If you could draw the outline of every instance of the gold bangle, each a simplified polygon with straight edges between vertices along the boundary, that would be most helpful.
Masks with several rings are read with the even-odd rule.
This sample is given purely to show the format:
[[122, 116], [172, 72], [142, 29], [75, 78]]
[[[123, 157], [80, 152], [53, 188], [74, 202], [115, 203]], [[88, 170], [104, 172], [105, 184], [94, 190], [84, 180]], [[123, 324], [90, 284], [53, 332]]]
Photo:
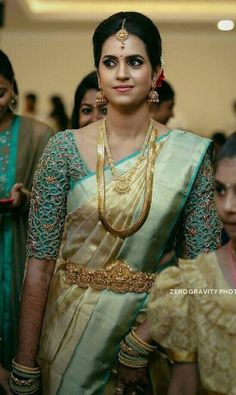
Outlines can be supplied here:
[[157, 346], [153, 346], [146, 342], [138, 336], [136, 332], [133, 329], [131, 332], [132, 339], [136, 344], [144, 349], [149, 352], [152, 352], [157, 349]]
[[124, 365], [128, 367], [137, 368], [143, 368], [147, 366], [148, 364], [148, 360], [144, 359], [143, 359], [136, 361], [131, 360], [122, 356], [123, 355], [118, 354], [118, 361], [123, 365]]
[[127, 345], [123, 340], [120, 345], [121, 350], [127, 354], [131, 356], [137, 356], [137, 357], [141, 355], [136, 351], [134, 350], [128, 345]]
[[14, 376], [11, 372], [10, 379], [14, 381], [15, 384], [21, 387], [22, 386], [29, 387], [33, 384], [35, 380], [31, 379], [20, 379]]
[[39, 374], [41, 370], [40, 371], [40, 367], [36, 367], [34, 368], [28, 367], [24, 365], [22, 365], [16, 362], [15, 357], [12, 361], [12, 366], [20, 371], [27, 373], [37, 373]]

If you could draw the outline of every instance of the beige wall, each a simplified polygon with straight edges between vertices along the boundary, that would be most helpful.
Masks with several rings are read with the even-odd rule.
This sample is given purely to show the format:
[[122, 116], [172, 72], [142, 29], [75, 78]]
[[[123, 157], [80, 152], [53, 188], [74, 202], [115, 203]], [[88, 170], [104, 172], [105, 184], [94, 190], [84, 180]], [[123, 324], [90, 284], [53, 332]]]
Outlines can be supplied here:
[[[167, 78], [173, 84], [177, 93], [177, 102], [176, 111], [181, 124], [180, 125], [203, 135], [209, 135], [213, 130], [227, 127], [232, 117], [231, 103], [236, 97], [236, 32], [223, 33], [217, 32], [170, 32], [166, 31], [162, 34]], [[74, 91], [79, 80], [83, 76], [93, 68], [91, 39], [92, 35], [92, 28], [84, 29], [80, 32], [71, 32], [67, 31], [61, 32], [25, 32], [1, 31], [0, 36], [2, 49], [8, 53], [14, 66], [21, 94], [29, 90], [38, 92], [40, 100], [40, 112], [44, 113], [48, 111], [48, 98], [50, 94], [57, 93], [61, 94], [65, 99], [69, 113], [72, 107]]]

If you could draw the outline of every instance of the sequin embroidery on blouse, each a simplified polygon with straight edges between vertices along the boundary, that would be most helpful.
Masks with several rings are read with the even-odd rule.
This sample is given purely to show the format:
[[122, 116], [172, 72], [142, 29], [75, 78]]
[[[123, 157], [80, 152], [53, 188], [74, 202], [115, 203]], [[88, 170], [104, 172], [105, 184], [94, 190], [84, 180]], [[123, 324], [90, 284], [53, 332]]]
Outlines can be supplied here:
[[27, 250], [28, 256], [33, 256], [40, 259], [56, 259], [60, 245], [66, 213], [66, 202], [68, 194], [73, 185], [87, 174], [86, 166], [80, 155], [74, 139], [73, 131], [60, 132], [50, 139], [39, 162], [38, 168], [35, 173], [33, 184], [33, 197], [31, 201], [29, 220], [28, 243]]
[[222, 226], [216, 211], [214, 201], [215, 188], [214, 185], [214, 174], [212, 164], [208, 153], [206, 153], [194, 182], [192, 189], [184, 207], [182, 216], [179, 223], [180, 227], [179, 231], [182, 232], [183, 242], [183, 256], [190, 258], [194, 258], [199, 254], [204, 252], [205, 253], [215, 250], [220, 247], [220, 238]]

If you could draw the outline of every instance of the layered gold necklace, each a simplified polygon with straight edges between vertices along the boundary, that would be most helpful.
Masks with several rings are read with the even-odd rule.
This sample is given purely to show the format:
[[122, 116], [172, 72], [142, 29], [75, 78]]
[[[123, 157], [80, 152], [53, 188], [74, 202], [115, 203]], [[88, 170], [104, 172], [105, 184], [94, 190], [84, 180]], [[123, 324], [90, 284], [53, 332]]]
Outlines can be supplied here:
[[[156, 144], [156, 132], [153, 120], [151, 120], [145, 140], [139, 156], [133, 168], [128, 173], [128, 175], [118, 175], [117, 171], [114, 164], [109, 147], [107, 139], [106, 126], [106, 121], [103, 119], [98, 131], [97, 154], [97, 169], [96, 173], [97, 179], [98, 201], [98, 213], [100, 221], [109, 232], [115, 236], [123, 238], [130, 236], [137, 232], [143, 225], [149, 213], [151, 204], [153, 183], [154, 165], [157, 152], [161, 146]], [[121, 195], [131, 193], [131, 184], [133, 176], [137, 170], [139, 165], [145, 156], [146, 147], [147, 149], [147, 158], [146, 173], [144, 197], [142, 209], [140, 215], [135, 222], [135, 223], [128, 227], [123, 229], [117, 229], [112, 226], [106, 218], [105, 197], [104, 164], [105, 166], [105, 150], [107, 153], [108, 161], [115, 183], [114, 190]]]
[[114, 189], [115, 192], [121, 195], [124, 194], [128, 194], [131, 190], [131, 184], [132, 178], [138, 168], [139, 164], [141, 163], [144, 158], [145, 154], [145, 150], [149, 141], [152, 131], [154, 127], [154, 121], [151, 119], [147, 133], [142, 147], [135, 164], [131, 170], [125, 175], [119, 175], [113, 161], [111, 153], [108, 142], [107, 135], [106, 120], [104, 119], [101, 126], [103, 128], [104, 144], [108, 160], [109, 166], [113, 175], [113, 179], [115, 184]]

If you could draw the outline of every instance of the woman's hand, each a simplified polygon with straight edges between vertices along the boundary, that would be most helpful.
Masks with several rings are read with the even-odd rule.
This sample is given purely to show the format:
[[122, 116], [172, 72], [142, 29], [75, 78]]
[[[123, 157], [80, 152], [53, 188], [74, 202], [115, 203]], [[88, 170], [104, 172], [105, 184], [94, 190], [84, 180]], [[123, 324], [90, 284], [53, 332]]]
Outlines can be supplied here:
[[11, 392], [8, 383], [8, 379], [10, 375], [10, 372], [7, 370], [0, 364], [0, 387], [4, 390], [6, 395], [11, 395]]
[[117, 377], [117, 381], [115, 391], [115, 395], [139, 395], [144, 394], [146, 389], [149, 384], [149, 381], [147, 373], [147, 368], [133, 368], [127, 367], [119, 363], [118, 362], [117, 372], [118, 376]]
[[23, 187], [23, 184], [21, 183], [15, 183], [11, 190], [11, 197], [13, 198], [12, 207], [15, 208], [19, 207], [21, 203], [24, 196], [23, 192], [21, 191]]
[[[147, 357], [147, 362], [144, 366], [146, 367], [130, 367], [123, 364], [119, 358], [123, 355], [119, 353], [118, 359], [121, 362], [118, 362], [117, 373], [118, 374], [115, 392], [116, 395], [135, 395], [148, 394], [147, 390], [149, 389], [151, 394], [151, 386], [148, 375], [147, 367], [148, 361], [148, 353], [144, 347], [142, 351], [142, 348], [142, 343], [140, 343], [141, 350], [140, 358], [139, 362], [144, 362]], [[133, 331], [126, 337], [130, 336], [135, 333], [141, 341], [145, 342], [147, 346], [152, 347], [152, 339], [149, 332], [148, 322], [145, 320]], [[123, 348], [122, 349], [123, 345], [121, 345], [121, 353], [124, 352], [123, 356], [129, 360], [130, 350]], [[127, 338], [125, 338], [125, 345], [127, 348], [127, 344], [126, 342]], [[144, 351], [145, 358], [141, 352]], [[130, 343], [128, 347], [132, 347]], [[131, 364], [132, 364], [132, 359], [130, 360]]]
[[16, 183], [12, 188], [10, 193], [10, 197], [8, 198], [6, 198], [0, 199], [0, 213], [5, 213], [10, 212], [19, 207], [21, 204], [24, 197], [24, 193], [22, 192], [23, 184], [21, 183]]

